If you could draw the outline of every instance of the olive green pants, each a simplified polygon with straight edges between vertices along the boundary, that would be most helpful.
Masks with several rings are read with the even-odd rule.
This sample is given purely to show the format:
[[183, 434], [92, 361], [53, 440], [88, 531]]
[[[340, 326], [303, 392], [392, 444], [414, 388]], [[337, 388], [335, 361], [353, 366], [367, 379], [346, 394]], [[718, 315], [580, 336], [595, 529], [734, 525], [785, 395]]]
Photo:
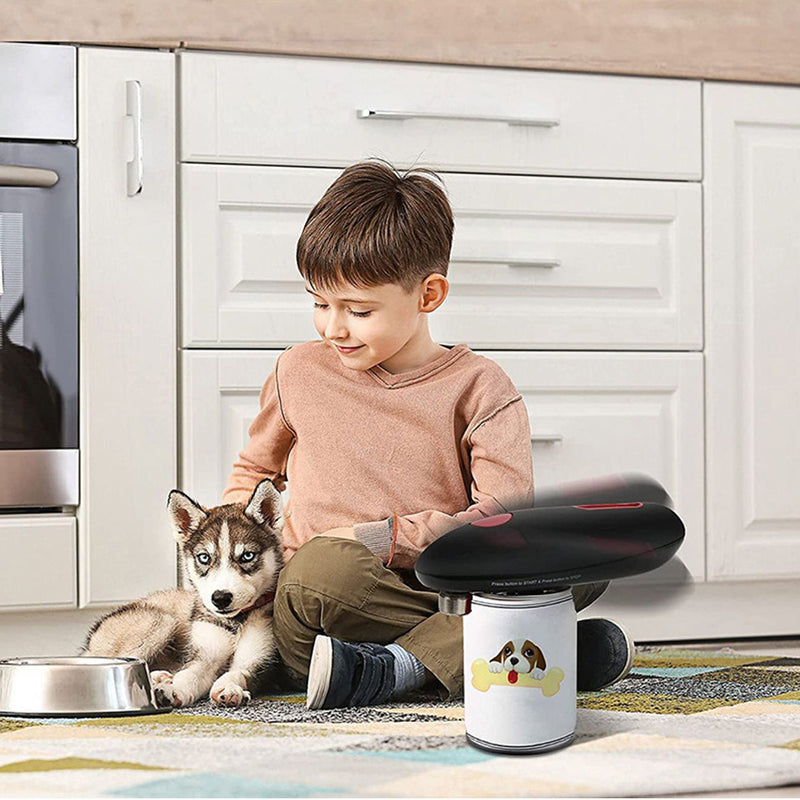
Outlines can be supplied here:
[[[309, 541], [299, 549], [280, 573], [274, 605], [274, 632], [279, 652], [287, 673], [298, 688], [305, 688], [314, 639], [320, 633], [348, 642], [396, 643], [415, 656], [442, 685], [451, 697], [463, 693], [462, 618], [438, 612], [438, 593], [412, 588], [360, 542], [341, 538], [321, 536]], [[600, 596], [608, 583], [575, 586], [573, 592], [576, 611], [584, 608]]]

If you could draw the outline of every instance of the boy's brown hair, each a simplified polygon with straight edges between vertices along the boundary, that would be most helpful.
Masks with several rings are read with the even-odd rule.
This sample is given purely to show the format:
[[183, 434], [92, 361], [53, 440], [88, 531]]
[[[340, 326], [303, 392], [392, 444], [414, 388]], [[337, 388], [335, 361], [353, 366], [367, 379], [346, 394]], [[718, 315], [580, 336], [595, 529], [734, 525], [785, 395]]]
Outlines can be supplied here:
[[453, 222], [452, 210], [437, 174], [427, 168], [413, 168], [401, 174], [386, 161], [378, 159], [352, 164], [332, 184], [311, 211], [299, 239], [296, 252], [298, 269], [313, 289], [333, 290], [344, 283], [365, 288], [391, 283], [400, 284], [408, 293], [429, 274], [436, 272], [446, 276], [452, 242]]

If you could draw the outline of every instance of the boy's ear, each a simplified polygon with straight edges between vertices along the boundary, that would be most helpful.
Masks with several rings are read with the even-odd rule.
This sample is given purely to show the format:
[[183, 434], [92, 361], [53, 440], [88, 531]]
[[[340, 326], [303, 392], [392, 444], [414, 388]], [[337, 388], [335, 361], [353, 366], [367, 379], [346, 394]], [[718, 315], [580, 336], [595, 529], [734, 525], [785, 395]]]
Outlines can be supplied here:
[[423, 281], [422, 293], [420, 311], [424, 313], [429, 313], [435, 310], [443, 303], [447, 296], [449, 291], [449, 283], [446, 277], [439, 273], [430, 273]]
[[174, 538], [180, 543], [184, 543], [201, 525], [208, 515], [206, 511], [180, 490], [171, 490], [168, 499], [167, 508], [172, 521]]
[[268, 525], [274, 532], [278, 533], [282, 530], [284, 523], [281, 496], [270, 479], [264, 479], [256, 487], [245, 509], [244, 514], [259, 525]]

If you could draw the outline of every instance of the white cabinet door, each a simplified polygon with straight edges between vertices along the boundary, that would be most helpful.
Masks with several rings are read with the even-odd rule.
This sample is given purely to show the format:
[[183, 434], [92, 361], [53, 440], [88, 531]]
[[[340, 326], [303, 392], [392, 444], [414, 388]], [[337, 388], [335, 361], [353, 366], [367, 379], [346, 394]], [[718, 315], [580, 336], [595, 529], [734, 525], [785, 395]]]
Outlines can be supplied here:
[[[451, 291], [444, 306], [430, 317], [432, 335], [439, 341], [498, 349], [571, 349], [698, 350], [702, 348], [702, 250], [700, 185], [686, 183], [450, 174], [443, 177], [454, 211], [455, 231], [449, 272]], [[295, 248], [308, 212], [339, 174], [339, 170], [183, 164], [182, 169], [182, 245], [183, 345], [187, 347], [272, 347], [314, 339], [310, 300], [296, 266]]]
[[375, 155], [400, 166], [424, 165], [447, 171], [464, 172], [699, 180], [701, 166], [700, 81], [637, 77], [336, 59], [189, 52], [181, 54], [181, 161], [316, 166], [342, 166]]
[[[78, 511], [81, 606], [112, 605], [176, 583], [175, 550], [165, 508], [167, 496], [176, 481], [177, 370], [176, 349], [174, 54], [123, 49], [81, 48], [79, 54], [80, 284], [81, 503]], [[135, 121], [127, 101], [128, 81], [137, 81], [141, 88], [142, 190], [131, 197], [128, 193], [128, 162], [134, 159]]]
[[[3, 556], [0, 560], [0, 611], [16, 611], [75, 608], [77, 601], [76, 519], [65, 514], [12, 514], [0, 516], [0, 539], [3, 544]], [[3, 619], [2, 628], [12, 623], [9, 619]]]
[[211, 506], [219, 503], [234, 461], [248, 441], [248, 430], [259, 410], [259, 396], [263, 385], [283, 349], [259, 352], [185, 351], [181, 352], [182, 370], [182, 436], [180, 488], [203, 506]]
[[[664, 484], [688, 530], [680, 556], [696, 580], [704, 579], [703, 451], [702, 430], [702, 357], [698, 354], [511, 353], [494, 351], [481, 353], [500, 364], [520, 390], [531, 417], [535, 481], [541, 486], [626, 471], [645, 472]], [[248, 440], [247, 430], [259, 410], [259, 392], [282, 350], [256, 352], [183, 352], [182, 488], [202, 504], [218, 503], [234, 460]]]
[[619, 472], [643, 472], [664, 484], [687, 530], [679, 555], [696, 581], [705, 579], [704, 471], [703, 466], [703, 367], [701, 354], [619, 353], [513, 353], [485, 352], [506, 371], [523, 396], [530, 415], [535, 483], [541, 487]]
[[800, 577], [800, 436], [797, 423], [800, 406], [800, 124], [800, 88], [705, 83], [705, 235], [709, 576], [716, 579]]

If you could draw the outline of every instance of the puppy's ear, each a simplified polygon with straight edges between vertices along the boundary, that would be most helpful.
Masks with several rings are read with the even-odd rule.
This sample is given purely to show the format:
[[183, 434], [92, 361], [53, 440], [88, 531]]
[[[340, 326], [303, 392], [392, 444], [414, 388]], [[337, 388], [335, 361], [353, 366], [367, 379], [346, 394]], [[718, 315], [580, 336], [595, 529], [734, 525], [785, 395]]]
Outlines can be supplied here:
[[256, 487], [244, 511], [245, 516], [262, 526], [269, 526], [274, 532], [278, 533], [282, 530], [284, 523], [281, 496], [270, 479], [264, 479]]
[[169, 493], [167, 508], [172, 521], [174, 538], [180, 543], [185, 542], [200, 526], [207, 517], [206, 511], [181, 491], [175, 489]]
[[504, 660], [503, 655], [505, 650], [507, 646], [513, 644], [510, 641], [503, 645], [500, 651], [495, 657], [491, 659], [491, 662], [495, 662], [502, 663]]

